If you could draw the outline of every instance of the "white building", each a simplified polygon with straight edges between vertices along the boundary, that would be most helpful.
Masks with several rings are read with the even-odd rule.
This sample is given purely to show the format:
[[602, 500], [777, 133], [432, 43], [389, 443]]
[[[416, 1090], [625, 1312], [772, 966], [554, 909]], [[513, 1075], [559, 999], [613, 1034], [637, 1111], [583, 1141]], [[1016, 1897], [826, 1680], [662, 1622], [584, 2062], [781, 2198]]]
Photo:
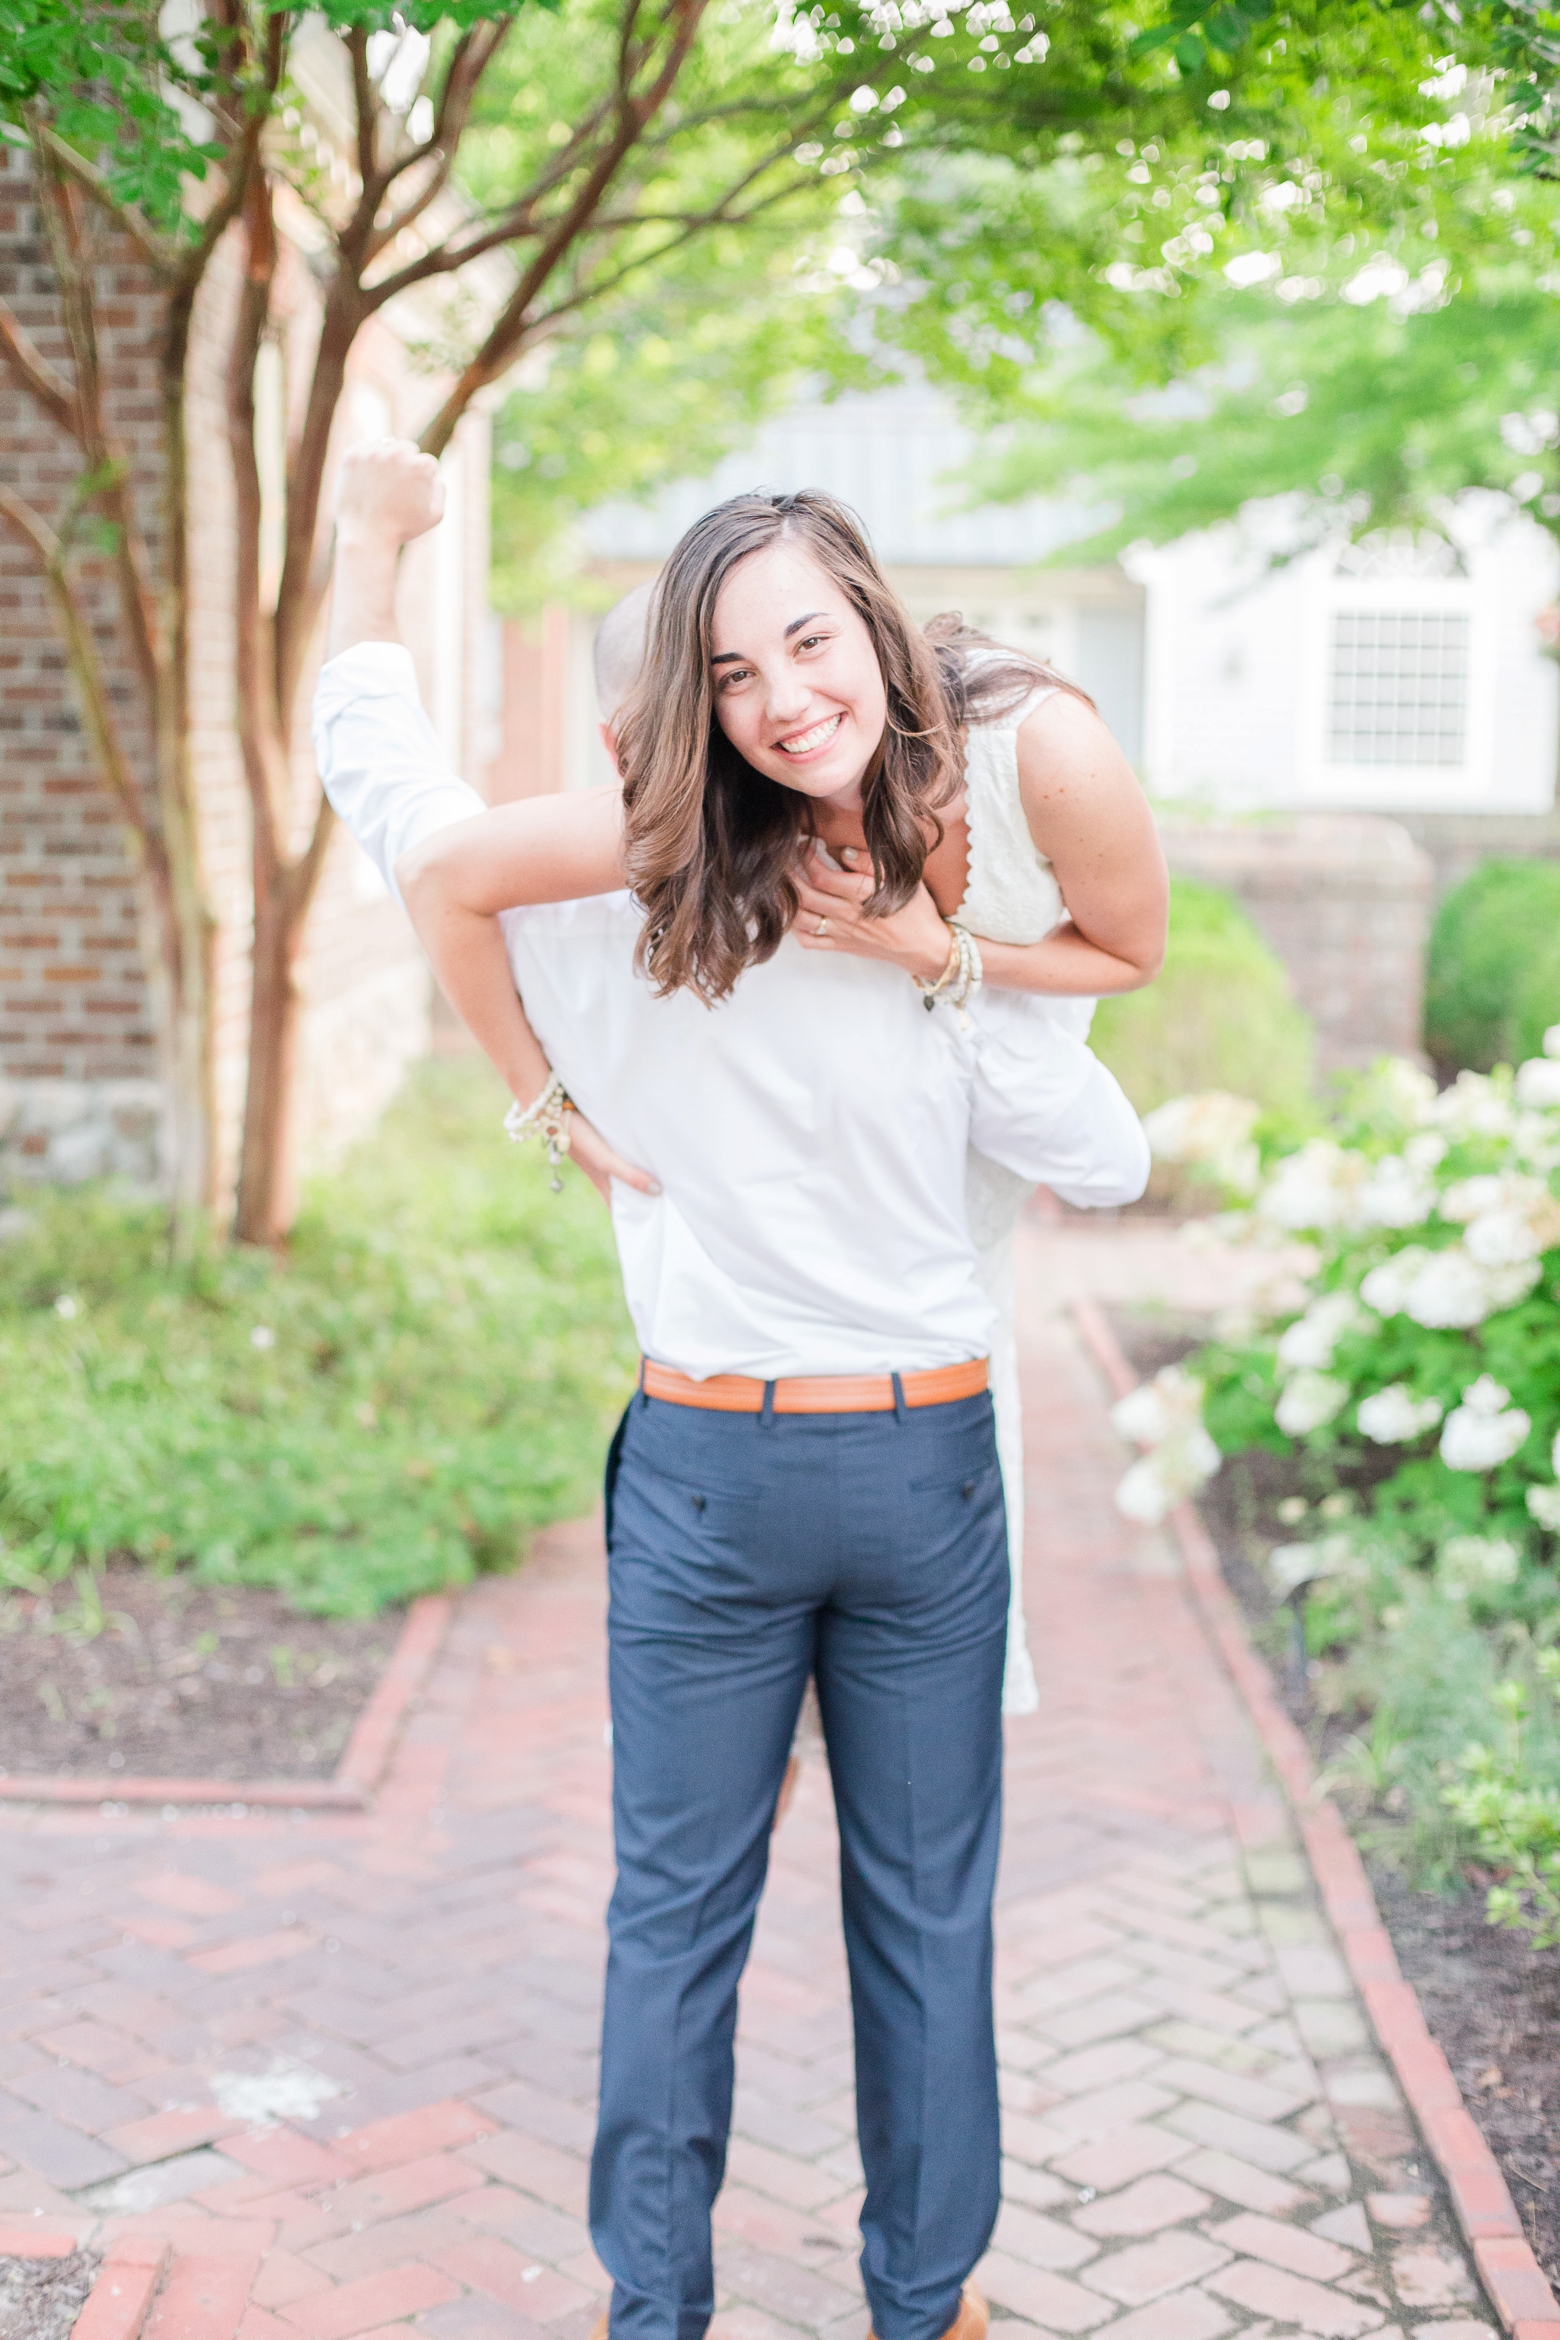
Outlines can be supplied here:
[[1459, 542], [1346, 546], [1267, 566], [1266, 551], [1283, 545], [1283, 506], [1256, 508], [1243, 529], [1225, 527], [1127, 558], [1146, 593], [1144, 775], [1157, 796], [1204, 798], [1226, 809], [1367, 810], [1402, 816], [1547, 814], [1555, 804], [1558, 670], [1541, 649], [1535, 620], [1556, 599], [1556, 558], [1549, 536], [1493, 497], [1469, 497], [1457, 518]]

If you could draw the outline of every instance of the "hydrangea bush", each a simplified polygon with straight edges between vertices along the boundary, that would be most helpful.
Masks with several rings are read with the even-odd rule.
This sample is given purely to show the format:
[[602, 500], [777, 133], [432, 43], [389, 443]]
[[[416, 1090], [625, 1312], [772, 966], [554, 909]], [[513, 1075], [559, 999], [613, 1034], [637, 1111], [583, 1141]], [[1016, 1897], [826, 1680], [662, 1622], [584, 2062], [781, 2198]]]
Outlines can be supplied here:
[[1465, 1072], [1445, 1092], [1406, 1061], [1390, 1059], [1356, 1084], [1333, 1132], [1262, 1157], [1255, 1106], [1224, 1094], [1174, 1100], [1147, 1118], [1155, 1153], [1215, 1176], [1239, 1205], [1220, 1225], [1248, 1241], [1305, 1246], [1308, 1298], [1302, 1311], [1215, 1342], [1188, 1370], [1172, 1367], [1117, 1408], [1117, 1425], [1146, 1448], [1116, 1497], [1127, 1516], [1153, 1522], [1212, 1475], [1222, 1457], [1258, 1446], [1326, 1452], [1370, 1482], [1369, 1511], [1405, 1553], [1471, 1594], [1516, 1595], [1538, 1569], [1552, 1592], [1560, 1524], [1560, 1025], [1546, 1035], [1546, 1055], [1486, 1076]]
[[1310, 1647], [1341, 1651], [1345, 1704], [1373, 1710], [1369, 1736], [1352, 1742], [1356, 1770], [1422, 1831], [1458, 1829], [1455, 1863], [1472, 1853], [1498, 1870], [1488, 1914], [1560, 1946], [1560, 1180], [1560, 1026], [1551, 1028], [1541, 1057], [1487, 1075], [1465, 1072], [1444, 1092], [1411, 1064], [1391, 1059], [1355, 1083], [1330, 1133], [1287, 1145], [1265, 1138], [1256, 1105], [1224, 1093], [1180, 1098], [1147, 1117], [1154, 1151], [1219, 1183], [1232, 1205], [1219, 1230], [1249, 1243], [1282, 1247], [1303, 1278], [1304, 1303], [1266, 1321], [1224, 1319], [1216, 1340], [1184, 1367], [1170, 1367], [1115, 1407], [1116, 1426], [1144, 1449], [1116, 1492], [1126, 1515], [1152, 1524], [1209, 1480], [1226, 1457], [1259, 1448], [1319, 1459], [1336, 1490], [1313, 1507], [1296, 1494], [1278, 1506], [1280, 1520], [1316, 1531], [1268, 1555], [1274, 1593], [1304, 1603]]

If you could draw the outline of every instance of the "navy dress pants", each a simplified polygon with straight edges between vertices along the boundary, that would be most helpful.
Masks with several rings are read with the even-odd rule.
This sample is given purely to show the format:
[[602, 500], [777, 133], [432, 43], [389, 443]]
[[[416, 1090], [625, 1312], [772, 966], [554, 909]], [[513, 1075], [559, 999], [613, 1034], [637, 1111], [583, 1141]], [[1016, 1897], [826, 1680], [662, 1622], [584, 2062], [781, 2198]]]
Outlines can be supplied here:
[[609, 1628], [617, 1881], [610, 1908], [599, 2123], [591, 2174], [592, 2239], [613, 2281], [612, 2340], [700, 2340], [714, 2307], [709, 2213], [723, 2178], [732, 2100], [737, 1993], [766, 1871], [772, 1819], [808, 1674], [816, 1678], [839, 1822], [843, 1913], [854, 2014], [858, 2132], [866, 2179], [861, 2270], [878, 2340], [938, 2340], [955, 2318], [962, 2283], [986, 2247], [999, 2205], [999, 2128], [993, 2024], [991, 1911], [1000, 1825], [1002, 1683], [1008, 1594], [1005, 1516], [989, 1395], [898, 1413], [763, 1417], [689, 1409], [638, 1395], [620, 1425], [608, 1469]]

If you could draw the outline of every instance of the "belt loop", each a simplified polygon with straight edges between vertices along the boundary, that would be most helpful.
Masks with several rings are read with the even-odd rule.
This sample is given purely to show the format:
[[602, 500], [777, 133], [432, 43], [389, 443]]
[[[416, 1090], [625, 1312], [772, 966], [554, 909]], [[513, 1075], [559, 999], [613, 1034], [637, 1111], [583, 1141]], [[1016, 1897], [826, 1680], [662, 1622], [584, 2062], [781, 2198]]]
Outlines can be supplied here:
[[636, 1393], [639, 1398], [642, 1410], [648, 1407], [649, 1398], [645, 1388], [645, 1380], [647, 1361], [642, 1355], [637, 1377]]
[[891, 1379], [894, 1401], [894, 1410], [896, 1419], [902, 1426], [907, 1420], [907, 1409], [901, 1376], [898, 1372], [892, 1372]]
[[767, 1428], [772, 1427], [774, 1420], [774, 1410], [775, 1384], [774, 1380], [765, 1380], [763, 1400], [759, 1418], [761, 1426]]

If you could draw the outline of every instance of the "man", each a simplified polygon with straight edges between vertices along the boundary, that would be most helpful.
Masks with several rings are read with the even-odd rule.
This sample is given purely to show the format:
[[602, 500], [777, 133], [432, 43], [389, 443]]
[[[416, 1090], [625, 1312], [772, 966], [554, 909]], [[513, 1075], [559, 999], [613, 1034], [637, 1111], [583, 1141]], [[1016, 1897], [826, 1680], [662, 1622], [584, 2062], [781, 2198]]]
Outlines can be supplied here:
[[[989, 1919], [997, 1858], [1008, 1557], [984, 1358], [992, 1321], [966, 1224], [963, 1184], [967, 1142], [1081, 1203], [1120, 1203], [1142, 1192], [1148, 1153], [1132, 1109], [1087, 1049], [1061, 1032], [1019, 1097], [996, 1095], [981, 1074], [978, 1029], [933, 1012], [895, 968], [783, 946], [713, 1009], [687, 992], [657, 998], [633, 966], [640, 914], [626, 893], [566, 900], [616, 816], [610, 804], [537, 799], [494, 816], [443, 765], [394, 626], [398, 544], [438, 519], [431, 465], [393, 443], [348, 460], [341, 498], [331, 652], [315, 698], [316, 749], [330, 799], [391, 882], [407, 880], [439, 963], [441, 857], [498, 854], [515, 908], [502, 914], [501, 1002], [467, 999], [484, 1032], [522, 1028], [512, 984], [554, 1071], [604, 1138], [653, 1175], [610, 1190], [625, 1289], [647, 1363], [608, 1462], [609, 1635], [618, 1883], [613, 1897], [591, 2218], [596, 2249], [614, 2279], [611, 2340], [700, 2340], [713, 2308], [709, 2213], [725, 2169], [737, 1989], [765, 1871], [770, 1828], [805, 1681], [816, 1678], [840, 1826], [843, 1911], [855, 2016], [858, 2125], [867, 2184], [862, 2271], [878, 2340], [983, 2340], [986, 2309], [966, 2283], [995, 2222], [1000, 2172]], [[522, 1103], [542, 1085], [507, 1041], [488, 1043]]]

